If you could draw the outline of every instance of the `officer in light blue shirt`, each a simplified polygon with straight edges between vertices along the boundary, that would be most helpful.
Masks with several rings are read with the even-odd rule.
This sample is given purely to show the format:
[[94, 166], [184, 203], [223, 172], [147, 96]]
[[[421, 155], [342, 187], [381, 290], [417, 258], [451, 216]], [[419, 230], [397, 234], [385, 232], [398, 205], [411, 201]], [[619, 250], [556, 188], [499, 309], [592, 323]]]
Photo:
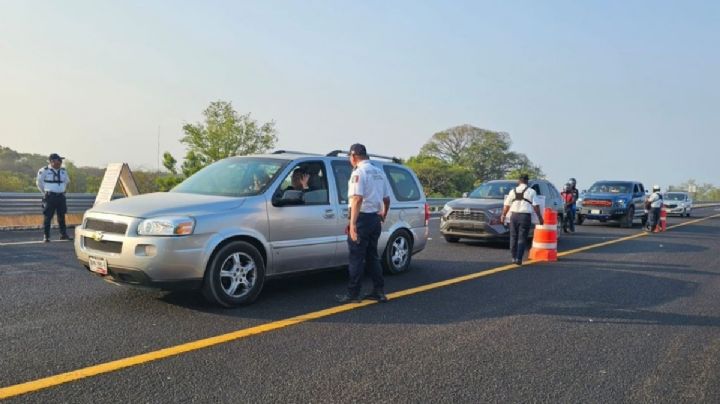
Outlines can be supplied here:
[[381, 232], [382, 223], [385, 219], [389, 210], [390, 202], [388, 181], [383, 171], [370, 163], [365, 145], [355, 144], [350, 147], [349, 158], [354, 170], [349, 181], [348, 194], [350, 218], [347, 230], [348, 234], [349, 258], [349, 280], [347, 294], [336, 297], [339, 302], [343, 303], [360, 301], [362, 274], [367, 273], [373, 281], [373, 291], [362, 297], [383, 303], [388, 301], [384, 291], [384, 281], [378, 253], [378, 242]]
[[44, 234], [44, 242], [50, 242], [50, 229], [53, 216], [57, 213], [57, 219], [61, 235], [60, 240], [71, 240], [67, 233], [65, 218], [67, 211], [67, 206], [65, 192], [70, 181], [66, 169], [62, 167], [62, 161], [64, 158], [53, 152], [48, 159], [49, 164], [38, 171], [36, 180], [36, 184], [43, 196]]

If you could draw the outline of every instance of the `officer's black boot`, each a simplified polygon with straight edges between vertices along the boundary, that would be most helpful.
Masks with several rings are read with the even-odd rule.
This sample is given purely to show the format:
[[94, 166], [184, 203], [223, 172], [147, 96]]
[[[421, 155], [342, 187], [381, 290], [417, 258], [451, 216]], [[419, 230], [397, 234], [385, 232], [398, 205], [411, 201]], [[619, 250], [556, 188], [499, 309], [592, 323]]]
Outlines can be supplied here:
[[377, 301], [381, 303], [385, 303], [389, 300], [388, 299], [382, 289], [375, 289], [370, 293], [365, 295], [364, 298], [365, 299], [373, 300]]
[[347, 294], [343, 295], [336, 295], [336, 301], [340, 303], [357, 303], [361, 302], [361, 300], [358, 296], [354, 296], [350, 294]]

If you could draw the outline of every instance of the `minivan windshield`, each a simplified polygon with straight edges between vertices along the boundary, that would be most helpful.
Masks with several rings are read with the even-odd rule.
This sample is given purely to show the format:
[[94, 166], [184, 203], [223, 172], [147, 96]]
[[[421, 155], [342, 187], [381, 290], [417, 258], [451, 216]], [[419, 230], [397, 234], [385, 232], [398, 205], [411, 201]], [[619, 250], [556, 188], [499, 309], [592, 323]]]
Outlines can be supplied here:
[[632, 193], [632, 186], [630, 183], [618, 182], [599, 182], [594, 184], [588, 191], [590, 193], [604, 193], [623, 194]]
[[504, 199], [506, 195], [508, 195], [511, 189], [513, 189], [517, 186], [517, 182], [509, 181], [496, 181], [482, 184], [468, 195], [470, 198], [487, 199]]
[[218, 161], [202, 169], [172, 189], [170, 192], [239, 197], [256, 195], [262, 193], [269, 185], [281, 169], [287, 164], [287, 160], [265, 158], [245, 157], [235, 157]]
[[685, 194], [681, 193], [667, 193], [665, 196], [666, 201], [667, 200], [676, 201], [684, 201], [685, 199]]

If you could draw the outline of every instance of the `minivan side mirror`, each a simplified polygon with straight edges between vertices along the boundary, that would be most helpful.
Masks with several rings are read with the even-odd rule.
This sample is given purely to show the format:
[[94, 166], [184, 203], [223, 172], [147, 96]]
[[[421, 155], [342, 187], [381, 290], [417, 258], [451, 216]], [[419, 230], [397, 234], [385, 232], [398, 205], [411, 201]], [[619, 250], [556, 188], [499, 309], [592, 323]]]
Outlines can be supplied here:
[[283, 192], [283, 193], [281, 198], [273, 200], [273, 205], [278, 207], [285, 206], [300, 205], [304, 204], [303, 191], [297, 190], [287, 190]]

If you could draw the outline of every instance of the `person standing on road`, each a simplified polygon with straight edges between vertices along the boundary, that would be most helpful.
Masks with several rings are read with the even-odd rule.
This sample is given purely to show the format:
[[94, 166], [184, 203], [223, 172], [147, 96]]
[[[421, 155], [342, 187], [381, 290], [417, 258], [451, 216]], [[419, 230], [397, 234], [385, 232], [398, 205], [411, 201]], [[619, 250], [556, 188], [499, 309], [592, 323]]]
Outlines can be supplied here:
[[539, 224], [543, 224], [543, 218], [539, 208], [536, 191], [528, 186], [529, 179], [528, 175], [523, 174], [518, 181], [518, 186], [512, 190], [510, 192], [505, 199], [503, 210], [501, 217], [501, 222], [504, 223], [508, 213], [511, 212], [510, 223], [510, 248], [513, 264], [522, 265], [522, 261], [525, 251], [531, 225], [533, 211], [537, 215]]
[[349, 153], [349, 160], [354, 169], [349, 182], [348, 190], [349, 212], [349, 223], [347, 228], [349, 252], [349, 278], [347, 294], [335, 296], [339, 303], [357, 302], [361, 301], [360, 295], [362, 286], [362, 278], [364, 271], [371, 277], [373, 284], [373, 291], [362, 297], [384, 303], [388, 300], [384, 292], [384, 281], [378, 253], [378, 242], [381, 232], [382, 225], [389, 211], [390, 202], [388, 181], [383, 171], [371, 164], [365, 146], [361, 144], [352, 144]]
[[648, 210], [648, 226], [646, 230], [654, 232], [658, 224], [660, 215], [660, 211], [663, 205], [663, 198], [660, 192], [660, 185], [653, 185], [653, 193], [648, 196], [646, 200], [646, 210]]
[[575, 219], [577, 216], [577, 202], [579, 199], [579, 192], [576, 185], [576, 178], [570, 178], [568, 182], [571, 186], [571, 192], [573, 196], [573, 201], [570, 207], [572, 214], [573, 221], [571, 222], [570, 231], [574, 233], [575, 231]]
[[565, 184], [565, 185], [561, 194], [564, 204], [564, 214], [562, 226], [564, 233], [575, 232], [575, 213], [574, 209], [576, 200], [577, 200], [573, 191], [572, 186], [570, 182]]
[[44, 242], [50, 242], [50, 231], [53, 215], [57, 214], [57, 219], [61, 235], [60, 240], [71, 240], [67, 233], [65, 218], [67, 211], [67, 206], [65, 193], [69, 182], [69, 177], [65, 168], [61, 167], [64, 158], [55, 153], [51, 153], [48, 159], [49, 164], [38, 171], [36, 182], [37, 187], [43, 195], [44, 235]]

